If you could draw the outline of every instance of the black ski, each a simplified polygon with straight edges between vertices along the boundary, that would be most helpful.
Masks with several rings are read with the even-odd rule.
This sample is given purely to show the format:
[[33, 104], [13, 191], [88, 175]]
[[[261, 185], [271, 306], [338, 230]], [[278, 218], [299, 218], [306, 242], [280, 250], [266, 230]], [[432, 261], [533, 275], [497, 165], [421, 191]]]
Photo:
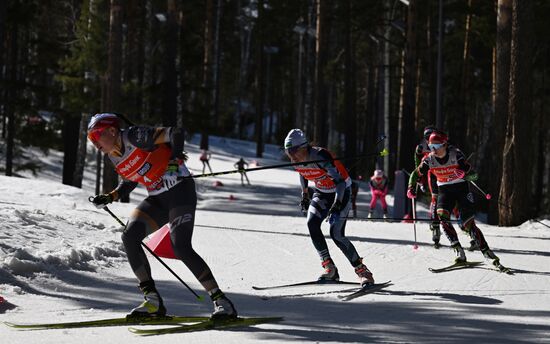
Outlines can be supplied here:
[[310, 281], [295, 283], [281, 285], [271, 286], [260, 287], [256, 286], [252, 286], [253, 289], [258, 290], [265, 290], [285, 288], [296, 287], [300, 286], [321, 285], [357, 285], [360, 283], [358, 282], [341, 281], [323, 280], [319, 281], [315, 280], [316, 281]]
[[350, 288], [335, 290], [324, 291], [320, 291], [304, 293], [291, 294], [279, 295], [266, 295], [259, 297], [263, 300], [266, 300], [286, 298], [293, 298], [311, 296], [315, 296], [331, 294], [346, 293], [348, 293], [360, 290], [360, 286], [355, 288]]
[[456, 263], [440, 268], [428, 268], [430, 272], [437, 273], [452, 271], [462, 269], [475, 267], [483, 264], [483, 262], [477, 261], [471, 262], [465, 261], [467, 262], [462, 262]]
[[359, 297], [373, 293], [392, 285], [391, 281], [386, 281], [388, 282], [380, 283], [370, 284], [350, 294], [344, 295], [339, 295], [338, 298], [339, 298], [343, 301], [349, 301]]

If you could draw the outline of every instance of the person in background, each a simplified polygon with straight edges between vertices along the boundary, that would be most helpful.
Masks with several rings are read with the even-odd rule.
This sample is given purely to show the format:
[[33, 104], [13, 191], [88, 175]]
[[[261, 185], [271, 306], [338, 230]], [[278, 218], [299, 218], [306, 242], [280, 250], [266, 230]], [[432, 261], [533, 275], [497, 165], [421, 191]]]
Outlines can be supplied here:
[[[314, 160], [326, 160], [318, 163], [309, 163], [293, 166], [300, 175], [300, 180], [302, 195], [300, 205], [303, 211], [307, 209], [307, 224], [311, 238], [321, 260], [321, 264], [325, 271], [319, 278], [320, 282], [339, 281], [339, 273], [330, 255], [327, 244], [321, 229], [322, 221], [327, 219], [330, 225], [330, 235], [337, 246], [344, 254], [354, 268], [363, 288], [374, 283], [373, 275], [364, 263], [351, 242], [345, 235], [346, 220], [351, 206], [351, 180], [345, 167], [340, 161], [334, 159], [334, 155], [326, 149], [309, 145], [305, 135], [301, 129], [292, 129], [286, 137], [284, 143], [285, 151], [292, 163], [299, 163]], [[314, 185], [314, 192], [311, 200], [308, 191], [308, 181], [312, 181]]]
[[204, 174], [207, 166], [211, 174], [213, 172], [209, 163], [209, 161], [211, 158], [211, 154], [208, 150], [204, 149], [203, 149], [199, 158], [203, 165], [202, 174]]
[[241, 183], [243, 187], [244, 185], [244, 178], [246, 178], [248, 185], [251, 185], [246, 173], [245, 169], [248, 168], [248, 162], [247, 164], [241, 156], [240, 160], [235, 163], [234, 166], [239, 172], [241, 177]]
[[466, 256], [450, 218], [453, 207], [458, 204], [462, 222], [463, 230], [470, 234], [485, 257], [492, 260], [493, 265], [502, 270], [500, 260], [490, 248], [481, 231], [477, 226], [474, 219], [475, 215], [474, 197], [469, 188], [469, 181], [477, 181], [477, 176], [461, 151], [456, 147], [448, 144], [448, 138], [446, 134], [440, 131], [435, 131], [429, 136], [428, 143], [431, 153], [424, 157], [419, 165], [411, 174], [409, 181], [407, 195], [411, 199], [416, 197], [416, 185], [418, 178], [430, 173], [435, 176], [439, 190], [437, 202], [437, 214], [445, 233], [457, 255], [455, 262], [460, 263], [466, 262]]
[[[430, 225], [430, 229], [432, 233], [432, 239], [435, 248], [440, 248], [440, 237], [441, 235], [440, 224], [436, 215], [437, 207], [438, 187], [436, 177], [431, 173], [429, 173], [421, 177], [418, 184], [423, 193], [427, 193], [426, 184], [428, 187], [429, 192], [431, 195], [430, 208], [430, 217], [433, 221]], [[433, 126], [425, 126], [423, 133], [423, 138], [417, 146], [415, 150], [415, 154], [414, 158], [415, 164], [415, 168], [418, 168], [423, 158], [430, 154], [431, 152], [428, 146], [428, 142], [430, 135], [438, 129]]]
[[148, 195], [132, 213], [122, 235], [122, 239], [128, 259], [145, 300], [128, 315], [134, 317], [146, 317], [165, 316], [166, 310], [163, 301], [155, 285], [150, 266], [141, 244], [144, 238], [157, 230], [166, 223], [170, 223], [170, 239], [174, 253], [190, 270], [211, 297], [214, 306], [213, 319], [237, 317], [237, 312], [233, 304], [221, 290], [208, 265], [192, 247], [192, 238], [197, 200], [194, 180], [190, 178], [180, 178], [191, 175], [185, 164], [187, 157], [183, 152], [184, 136], [182, 129], [173, 127], [159, 127], [131, 126], [126, 129], [121, 129], [120, 120], [116, 114], [102, 113], [93, 116], [88, 126], [88, 139], [113, 162], [117, 172], [122, 178], [120, 184], [109, 193], [97, 195], [92, 199], [95, 207], [102, 208], [128, 194], [140, 183], [147, 188]]
[[379, 199], [383, 210], [383, 217], [387, 219], [388, 208], [387, 210], [386, 196], [388, 192], [388, 179], [382, 170], [375, 170], [373, 176], [371, 176], [369, 184], [371, 192], [371, 197], [370, 208], [368, 218], [372, 218], [373, 213], [376, 207], [377, 200]]

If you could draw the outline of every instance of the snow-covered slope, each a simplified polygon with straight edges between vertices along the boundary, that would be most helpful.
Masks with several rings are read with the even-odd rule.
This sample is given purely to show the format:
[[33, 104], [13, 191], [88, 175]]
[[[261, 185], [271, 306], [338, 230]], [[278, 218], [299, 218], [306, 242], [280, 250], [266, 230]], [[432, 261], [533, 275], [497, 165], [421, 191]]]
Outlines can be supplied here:
[[[550, 342], [550, 230], [536, 221], [508, 228], [479, 225], [504, 264], [517, 269], [513, 276], [494, 271], [488, 266], [440, 274], [432, 274], [427, 268], [447, 265], [455, 258], [445, 238], [439, 251], [432, 248], [427, 224], [417, 224], [418, 249], [413, 249], [413, 224], [358, 221], [348, 221], [347, 233], [379, 282], [390, 280], [395, 284], [382, 292], [343, 303], [335, 294], [299, 295], [343, 289], [337, 286], [303, 287], [285, 290], [255, 291], [253, 285], [271, 285], [315, 279], [321, 271], [320, 263], [309, 237], [305, 221], [298, 210], [299, 191], [297, 174], [288, 168], [248, 173], [252, 186], [241, 187], [238, 173], [197, 180], [200, 201], [196, 219], [194, 246], [210, 265], [222, 288], [229, 294], [242, 316], [284, 316], [283, 323], [261, 325], [253, 328], [148, 337], [135, 336], [124, 327], [37, 331], [17, 331], [1, 325], [0, 339], [2, 343], [147, 343], [186, 342], [192, 343], [323, 342], [433, 342], [505, 343]], [[104, 211], [95, 209], [87, 200], [93, 192], [93, 164], [89, 164], [83, 190], [61, 185], [47, 169], [36, 178], [18, 178], [0, 177], [0, 294], [11, 303], [0, 305], [0, 321], [21, 322], [48, 322], [106, 318], [123, 314], [140, 302], [140, 295], [120, 241], [121, 227]], [[154, 259], [150, 258], [157, 284], [170, 313], [190, 315], [208, 315], [212, 309], [210, 302], [199, 302]], [[242, 156], [250, 163], [254, 158], [254, 144], [229, 139], [211, 138], [212, 168], [216, 171], [232, 170], [235, 162]], [[325, 228], [330, 249], [343, 280], [355, 281], [353, 269], [331, 241]], [[181, 262], [168, 260], [168, 264], [197, 292], [204, 294], [198, 283]], [[145, 192], [138, 190], [132, 197], [132, 204], [112, 204], [111, 211], [124, 220]], [[196, 139], [185, 145], [190, 154], [189, 166], [196, 175], [202, 171]], [[281, 163], [281, 152], [274, 146], [267, 146], [265, 158], [256, 162], [262, 165]], [[366, 217], [369, 197], [364, 184], [359, 194], [359, 216]], [[41, 156], [46, 165], [57, 166], [60, 155]], [[469, 260], [484, 260], [479, 252], [469, 252]], [[468, 243], [467, 237], [460, 232], [462, 243]], [[214, 181], [221, 181], [224, 186], [215, 186]]]

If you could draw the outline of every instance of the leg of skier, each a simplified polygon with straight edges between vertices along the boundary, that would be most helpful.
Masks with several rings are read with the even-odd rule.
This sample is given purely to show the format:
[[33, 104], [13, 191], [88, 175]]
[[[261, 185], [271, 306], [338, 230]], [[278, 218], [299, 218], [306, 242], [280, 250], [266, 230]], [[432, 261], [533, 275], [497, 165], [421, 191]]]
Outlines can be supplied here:
[[456, 255], [455, 262], [459, 263], [466, 261], [466, 256], [464, 251], [459, 241], [456, 231], [452, 225], [450, 221], [450, 216], [452, 208], [456, 201], [456, 193], [451, 190], [441, 187], [439, 190], [437, 205], [438, 204], [437, 214], [446, 235], [450, 242], [451, 246], [455, 251]]
[[351, 208], [350, 195], [349, 188], [346, 192], [342, 201], [343, 207], [340, 213], [340, 219], [332, 224], [330, 227], [330, 234], [332, 239], [340, 250], [341, 250], [354, 268], [356, 273], [359, 277], [361, 286], [365, 286], [374, 283], [373, 275], [363, 262], [363, 260], [359, 255], [354, 245], [345, 234], [345, 230], [347, 221], [346, 218]]
[[168, 201], [169, 206], [170, 230], [171, 242], [176, 255], [190, 270], [210, 296], [214, 305], [214, 311], [211, 318], [237, 317], [237, 312], [233, 304], [220, 289], [209, 267], [199, 254], [192, 248], [192, 236], [194, 227], [195, 213], [196, 205], [197, 201], [195, 189], [195, 182], [191, 179], [186, 179], [176, 185], [169, 195], [170, 197]]
[[319, 278], [320, 281], [331, 280], [339, 280], [338, 270], [330, 256], [329, 250], [325, 239], [321, 229], [322, 222], [328, 214], [328, 202], [325, 194], [315, 192], [312, 198], [307, 215], [307, 223], [311, 239], [314, 246], [317, 251], [322, 263], [321, 263], [325, 271]]

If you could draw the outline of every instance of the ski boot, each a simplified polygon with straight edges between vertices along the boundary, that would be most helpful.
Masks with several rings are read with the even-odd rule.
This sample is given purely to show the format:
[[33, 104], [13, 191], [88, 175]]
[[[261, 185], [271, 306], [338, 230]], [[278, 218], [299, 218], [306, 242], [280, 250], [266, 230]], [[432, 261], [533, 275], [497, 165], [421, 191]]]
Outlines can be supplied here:
[[434, 246], [435, 248], [439, 248], [441, 246], [440, 244], [440, 240], [441, 234], [440, 227], [439, 223], [433, 223], [430, 225], [430, 229], [432, 232], [432, 241], [434, 242]]
[[492, 261], [492, 263], [495, 267], [499, 267], [500, 265], [500, 261], [499, 257], [495, 255], [493, 251], [489, 248], [487, 247], [486, 249], [482, 250], [482, 252], [485, 258], [493, 260]]
[[454, 249], [457, 256], [455, 259], [455, 263], [457, 264], [464, 263], [467, 261], [465, 253], [460, 243], [457, 243], [451, 246]]
[[388, 214], [387, 209], [385, 212], [384, 210], [383, 217], [386, 221], [388, 218]]
[[361, 287], [365, 287], [371, 284], [374, 284], [374, 281], [373, 276], [369, 269], [362, 263], [362, 258], [360, 258], [357, 263], [358, 264], [354, 264], [355, 273], [356, 273], [359, 278], [361, 286]]
[[373, 212], [371, 211], [369, 211], [368, 215], [368, 219], [371, 219], [373, 216]]
[[476, 241], [472, 239], [471, 241], [470, 239], [470, 248], [469, 246], [468, 251], [472, 252], [476, 250], [479, 250], [479, 246], [477, 245]]
[[324, 272], [318, 279], [319, 282], [330, 281], [339, 281], [339, 275], [338, 270], [335, 265], [332, 259], [329, 257], [322, 262], [322, 266], [325, 270], [325, 274]]
[[225, 295], [222, 291], [218, 289], [218, 290], [211, 295], [211, 297], [214, 306], [214, 310], [211, 316], [211, 320], [230, 319], [237, 318], [238, 314], [233, 304]]
[[153, 281], [148, 281], [146, 282], [140, 283], [140, 288], [144, 295], [144, 301], [136, 308], [132, 309], [128, 317], [161, 317], [166, 315], [166, 309], [163, 304], [163, 301], [156, 289]]

